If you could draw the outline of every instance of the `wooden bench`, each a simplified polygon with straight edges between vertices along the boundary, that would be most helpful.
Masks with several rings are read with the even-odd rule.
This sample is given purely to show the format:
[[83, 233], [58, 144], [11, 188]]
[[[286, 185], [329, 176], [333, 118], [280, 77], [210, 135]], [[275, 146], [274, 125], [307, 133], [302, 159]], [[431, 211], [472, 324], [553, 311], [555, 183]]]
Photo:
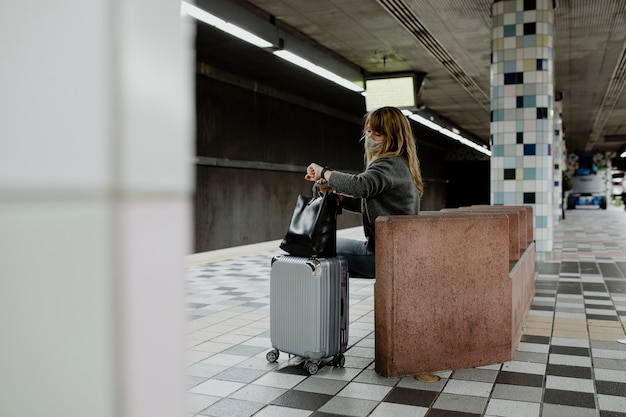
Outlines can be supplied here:
[[[432, 371], [468, 368], [511, 360], [520, 340], [522, 328], [534, 296], [535, 264], [535, 250], [529, 218], [532, 226], [532, 208], [528, 206], [473, 206], [475, 207], [422, 213], [416, 216], [393, 216], [379, 217], [376, 221], [375, 331], [376, 336], [375, 370], [386, 377], [396, 377]], [[517, 241], [518, 255], [513, 250]]]

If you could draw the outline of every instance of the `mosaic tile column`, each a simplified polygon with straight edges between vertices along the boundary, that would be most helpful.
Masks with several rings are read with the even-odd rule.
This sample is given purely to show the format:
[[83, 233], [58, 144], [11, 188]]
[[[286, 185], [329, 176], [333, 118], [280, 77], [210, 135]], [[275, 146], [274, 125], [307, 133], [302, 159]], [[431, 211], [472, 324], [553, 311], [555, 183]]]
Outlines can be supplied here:
[[558, 224], [563, 218], [563, 211], [565, 203], [563, 200], [563, 177], [566, 166], [566, 156], [567, 152], [562, 127], [562, 101], [555, 101], [554, 106], [554, 115], [553, 124], [554, 136], [553, 140], [554, 172], [554, 180], [553, 199], [554, 203], [553, 212], [554, 225]]
[[535, 230], [536, 248], [538, 252], [551, 251], [553, 243], [553, 213], [554, 209], [553, 190], [553, 100], [554, 96], [553, 45], [553, 17], [552, 0], [495, 0], [492, 9], [491, 118], [492, 157], [491, 162], [491, 205], [532, 205], [535, 213]]

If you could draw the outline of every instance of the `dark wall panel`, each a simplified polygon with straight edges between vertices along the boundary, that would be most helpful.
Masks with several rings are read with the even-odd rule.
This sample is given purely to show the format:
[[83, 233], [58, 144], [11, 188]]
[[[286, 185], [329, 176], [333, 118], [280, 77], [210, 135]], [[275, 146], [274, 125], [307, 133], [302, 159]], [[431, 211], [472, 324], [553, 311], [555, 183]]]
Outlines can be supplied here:
[[357, 109], [350, 121], [290, 103], [276, 98], [205, 77], [199, 76], [197, 80], [197, 155], [204, 156], [297, 165], [307, 165], [312, 161], [334, 166], [339, 166], [347, 170], [359, 170], [363, 167], [360, 122], [364, 109]]
[[[286, 232], [298, 194], [310, 195], [310, 183], [303, 180], [301, 174], [248, 169], [197, 166], [197, 187], [195, 197], [196, 212], [195, 239], [196, 253], [221, 248], [237, 246], [282, 238]], [[340, 222], [344, 227], [360, 225], [359, 216], [346, 216], [340, 215]]]
[[448, 180], [448, 189], [446, 207], [451, 208], [456, 208], [464, 206], [490, 204], [490, 161], [447, 161], [446, 168]]
[[[226, 82], [199, 75], [197, 81], [197, 156], [218, 159], [223, 166], [197, 165], [195, 204], [195, 251], [200, 252], [278, 239], [284, 236], [298, 194], [310, 195], [311, 183], [304, 180], [304, 168], [312, 161], [346, 171], [359, 172], [363, 169], [363, 149], [360, 141], [364, 108], [337, 110], [336, 115], [325, 106], [321, 112], [314, 105], [300, 104], [278, 98], [280, 91], [260, 93]], [[425, 193], [422, 203], [422, 210], [437, 210], [446, 207], [446, 170], [445, 153], [428, 132], [415, 132], [418, 139], [418, 153], [425, 182]], [[339, 228], [361, 226], [360, 214], [344, 213], [339, 218]], [[228, 161], [245, 161], [274, 164], [279, 167], [252, 169], [228, 166]], [[281, 170], [280, 166], [302, 167], [302, 171]]]

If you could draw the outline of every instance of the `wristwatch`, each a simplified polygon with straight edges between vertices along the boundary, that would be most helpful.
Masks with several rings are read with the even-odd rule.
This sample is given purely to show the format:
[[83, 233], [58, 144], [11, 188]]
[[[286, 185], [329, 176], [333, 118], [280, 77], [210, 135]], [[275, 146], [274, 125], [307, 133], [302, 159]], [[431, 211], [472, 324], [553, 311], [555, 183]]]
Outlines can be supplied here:
[[320, 177], [325, 180], [326, 180], [325, 176], [325, 172], [330, 169], [328, 166], [326, 166], [321, 170]]

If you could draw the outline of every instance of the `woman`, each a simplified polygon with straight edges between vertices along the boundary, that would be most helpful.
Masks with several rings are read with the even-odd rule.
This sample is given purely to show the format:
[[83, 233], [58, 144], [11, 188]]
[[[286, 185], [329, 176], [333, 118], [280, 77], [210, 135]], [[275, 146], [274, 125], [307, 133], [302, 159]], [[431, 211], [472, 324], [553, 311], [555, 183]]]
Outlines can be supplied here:
[[329, 169], [312, 162], [307, 168], [305, 179], [320, 184], [327, 184], [339, 194], [344, 209], [361, 213], [366, 240], [362, 241], [348, 238], [337, 238], [337, 254], [347, 258], [350, 277], [375, 278], [375, 221], [378, 216], [391, 215], [411, 215], [418, 214], [420, 209], [420, 199], [423, 194], [423, 185], [415, 143], [410, 125], [407, 119], [399, 109], [392, 107], [384, 107], [369, 113], [365, 117], [363, 134], [366, 166], [365, 171], [356, 175]]

